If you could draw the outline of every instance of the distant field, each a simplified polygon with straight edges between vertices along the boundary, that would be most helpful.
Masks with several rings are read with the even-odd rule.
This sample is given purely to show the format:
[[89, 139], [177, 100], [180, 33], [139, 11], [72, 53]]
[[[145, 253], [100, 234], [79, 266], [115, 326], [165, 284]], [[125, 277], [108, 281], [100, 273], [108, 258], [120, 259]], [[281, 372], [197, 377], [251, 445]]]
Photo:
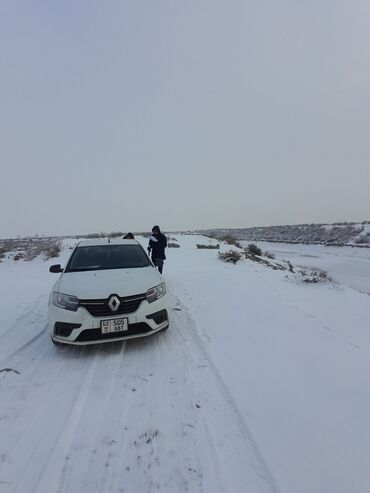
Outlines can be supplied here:
[[217, 239], [221, 239], [225, 236], [233, 236], [236, 240], [257, 241], [263, 241], [298, 244], [296, 243], [315, 244], [321, 244], [338, 246], [349, 245], [353, 245], [365, 247], [370, 247], [370, 221], [364, 221], [361, 223], [351, 223], [347, 222], [330, 224], [311, 224], [259, 227], [235, 229], [217, 229], [201, 230], [202, 234], [213, 237]]

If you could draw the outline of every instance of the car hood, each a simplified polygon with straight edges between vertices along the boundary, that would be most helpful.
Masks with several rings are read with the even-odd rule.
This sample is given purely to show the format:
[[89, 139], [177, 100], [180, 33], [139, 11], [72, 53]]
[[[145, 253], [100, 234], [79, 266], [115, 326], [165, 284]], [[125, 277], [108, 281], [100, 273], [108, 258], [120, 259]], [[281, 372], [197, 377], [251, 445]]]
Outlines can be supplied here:
[[116, 269], [96, 271], [64, 272], [54, 289], [62, 293], [76, 296], [80, 299], [100, 299], [109, 297], [112, 293], [121, 297], [134, 295], [144, 293], [149, 289], [163, 282], [163, 278], [153, 266], [143, 268], [121, 269]]

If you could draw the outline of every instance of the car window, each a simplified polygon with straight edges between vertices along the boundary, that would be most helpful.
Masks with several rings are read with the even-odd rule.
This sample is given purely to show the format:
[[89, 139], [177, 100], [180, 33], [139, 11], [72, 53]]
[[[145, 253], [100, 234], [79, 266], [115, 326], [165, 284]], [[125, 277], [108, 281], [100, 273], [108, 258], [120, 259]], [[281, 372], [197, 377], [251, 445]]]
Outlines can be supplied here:
[[121, 268], [136, 268], [145, 267], [151, 265], [148, 257], [143, 249], [140, 245], [106, 245], [102, 246], [87, 246], [77, 247], [73, 253], [69, 261], [65, 271], [72, 272], [90, 270], [123, 269]]

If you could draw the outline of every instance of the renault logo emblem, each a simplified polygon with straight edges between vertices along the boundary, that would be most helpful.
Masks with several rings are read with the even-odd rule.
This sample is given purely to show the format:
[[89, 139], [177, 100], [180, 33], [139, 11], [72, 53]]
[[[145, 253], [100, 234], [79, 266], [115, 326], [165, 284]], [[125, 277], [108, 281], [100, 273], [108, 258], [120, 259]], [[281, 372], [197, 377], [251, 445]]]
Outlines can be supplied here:
[[118, 297], [114, 295], [112, 295], [108, 303], [109, 308], [114, 312], [117, 311], [120, 305], [120, 301]]

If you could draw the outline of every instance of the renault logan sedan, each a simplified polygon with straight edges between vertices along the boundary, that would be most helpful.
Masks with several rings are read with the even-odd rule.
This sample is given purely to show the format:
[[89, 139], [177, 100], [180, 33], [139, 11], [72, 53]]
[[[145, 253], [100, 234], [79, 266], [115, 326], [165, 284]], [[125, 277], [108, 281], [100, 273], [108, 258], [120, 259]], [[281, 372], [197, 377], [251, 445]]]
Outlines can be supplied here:
[[155, 269], [143, 248], [136, 240], [114, 240], [103, 239], [82, 241], [75, 247], [64, 270], [59, 264], [50, 267], [50, 272], [61, 273], [50, 294], [48, 310], [52, 342], [80, 345], [122, 340], [150, 335], [168, 328], [168, 311], [166, 295], [166, 286], [160, 273]]

